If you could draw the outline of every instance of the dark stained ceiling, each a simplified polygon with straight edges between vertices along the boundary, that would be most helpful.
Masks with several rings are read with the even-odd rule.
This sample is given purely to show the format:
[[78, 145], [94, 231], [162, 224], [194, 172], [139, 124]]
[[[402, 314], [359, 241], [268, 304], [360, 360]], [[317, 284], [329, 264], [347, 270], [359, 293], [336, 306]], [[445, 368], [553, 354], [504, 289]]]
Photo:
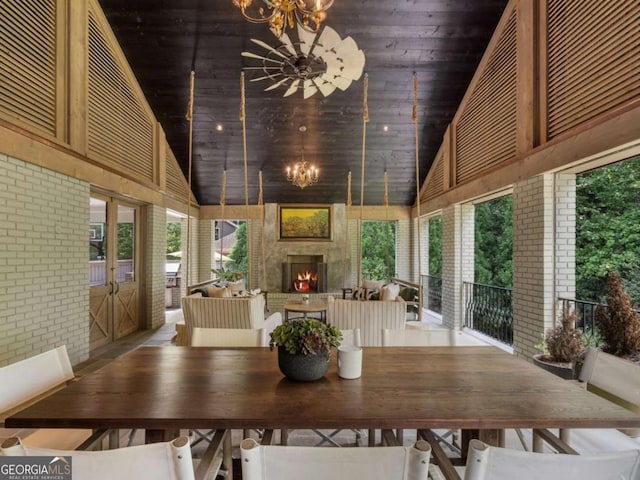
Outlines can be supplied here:
[[[385, 169], [389, 179], [389, 204], [412, 205], [415, 201], [415, 138], [412, 120], [413, 72], [417, 73], [420, 183], [424, 182], [429, 167], [505, 7], [507, 0], [336, 0], [325, 23], [343, 38], [351, 36], [365, 55], [368, 78], [369, 121], [366, 130], [364, 205], [383, 205]], [[189, 129], [185, 115], [188, 103], [190, 70], [195, 70], [195, 101], [193, 128], [193, 191], [200, 205], [217, 205], [220, 201], [223, 169], [227, 170], [226, 205], [245, 204], [242, 124], [240, 120], [240, 75], [243, 67], [259, 66], [261, 62], [240, 56], [243, 50], [261, 54], [265, 51], [249, 40], [255, 37], [275, 47], [280, 44], [265, 25], [246, 22], [231, 0], [100, 0], [104, 11], [186, 177], [188, 165]], [[344, 203], [347, 198], [347, 174], [352, 171], [352, 196], [354, 205], [360, 202], [361, 169], [363, 136], [363, 76], [345, 91], [337, 90], [325, 99], [320, 92], [305, 101], [300, 92], [283, 99], [283, 87], [265, 92], [267, 81], [249, 82], [263, 73], [258, 71], [245, 72], [249, 204], [258, 202], [258, 172], [262, 169], [265, 203]], [[285, 180], [286, 165], [300, 158], [302, 138], [299, 127], [306, 125], [304, 158], [320, 168], [320, 182], [302, 191]], [[224, 126], [222, 132], [216, 131], [216, 124]]]

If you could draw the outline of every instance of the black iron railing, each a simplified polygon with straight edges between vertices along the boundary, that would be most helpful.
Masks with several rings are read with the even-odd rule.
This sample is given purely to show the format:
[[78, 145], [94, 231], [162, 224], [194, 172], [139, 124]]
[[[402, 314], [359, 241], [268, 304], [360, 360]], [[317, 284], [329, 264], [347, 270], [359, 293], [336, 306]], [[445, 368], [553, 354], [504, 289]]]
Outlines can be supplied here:
[[508, 345], [513, 345], [512, 289], [474, 283], [464, 282], [465, 316], [464, 323], [466, 327], [473, 329]]
[[562, 311], [568, 309], [571, 311], [575, 310], [578, 315], [576, 322], [576, 328], [581, 330], [583, 337], [588, 345], [597, 346], [602, 346], [602, 341], [596, 323], [596, 311], [599, 307], [608, 310], [609, 307], [605, 304], [594, 302], [574, 299], [562, 298], [557, 298], [562, 304]]
[[422, 303], [425, 308], [434, 312], [441, 314], [442, 312], [442, 278], [440, 277], [428, 275], [422, 275], [422, 290], [423, 294]]

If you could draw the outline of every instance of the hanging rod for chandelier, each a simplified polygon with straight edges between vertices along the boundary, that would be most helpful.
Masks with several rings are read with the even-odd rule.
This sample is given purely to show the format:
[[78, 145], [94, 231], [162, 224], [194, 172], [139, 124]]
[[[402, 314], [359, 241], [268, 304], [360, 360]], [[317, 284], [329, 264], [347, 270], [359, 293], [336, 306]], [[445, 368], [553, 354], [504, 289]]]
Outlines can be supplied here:
[[293, 29], [296, 24], [300, 25], [306, 30], [315, 33], [319, 32], [322, 22], [328, 17], [326, 12], [332, 5], [335, 0], [232, 0], [233, 4], [240, 9], [244, 18], [253, 23], [268, 23], [274, 34], [279, 38], [287, 28]]

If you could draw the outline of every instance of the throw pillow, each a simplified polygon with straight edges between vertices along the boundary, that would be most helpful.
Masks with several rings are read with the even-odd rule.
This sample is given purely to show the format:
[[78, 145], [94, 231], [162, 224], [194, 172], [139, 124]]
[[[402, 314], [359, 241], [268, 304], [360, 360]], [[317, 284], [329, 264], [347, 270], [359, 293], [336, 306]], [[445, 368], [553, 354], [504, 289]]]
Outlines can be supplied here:
[[232, 296], [238, 296], [242, 294], [242, 293], [245, 289], [245, 283], [244, 279], [243, 279], [228, 283], [228, 288]]
[[380, 300], [387, 301], [391, 301], [395, 300], [398, 295], [400, 288], [400, 284], [392, 283], [382, 287], [380, 294]]
[[207, 295], [208, 297], [217, 298], [225, 298], [230, 297], [232, 296], [228, 288], [224, 287], [208, 287], [207, 290]]

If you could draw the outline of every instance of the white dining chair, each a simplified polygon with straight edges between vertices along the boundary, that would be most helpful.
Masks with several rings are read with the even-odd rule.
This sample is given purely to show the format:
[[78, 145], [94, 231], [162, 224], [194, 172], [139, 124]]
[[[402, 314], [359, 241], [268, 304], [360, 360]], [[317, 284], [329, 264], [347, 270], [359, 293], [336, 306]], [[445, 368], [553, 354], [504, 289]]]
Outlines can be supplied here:
[[526, 452], [522, 451], [490, 446], [478, 440], [472, 440], [469, 445], [469, 451], [465, 469], [464, 480], [562, 480], [570, 479], [591, 480], [640, 480], [640, 450], [635, 450], [622, 452], [598, 453], [575, 455]]
[[241, 443], [242, 480], [350, 480], [360, 478], [370, 480], [427, 480], [431, 449], [427, 442], [419, 441], [413, 446], [398, 446], [359, 448], [327, 448], [261, 445], [252, 439], [245, 439]]
[[458, 330], [446, 329], [421, 330], [417, 329], [383, 329], [382, 334], [382, 346], [489, 346], [489, 344], [466, 333]]
[[206, 346], [211, 347], [258, 347], [263, 346], [263, 338], [264, 334], [263, 329], [246, 329], [224, 328], [214, 328], [194, 327], [192, 331], [191, 346], [202, 347]]
[[[158, 480], [195, 480], [195, 476], [189, 441], [188, 437], [180, 437], [170, 442], [163, 442], [109, 450], [91, 451], [60, 450], [31, 447], [23, 444], [19, 438], [13, 437], [4, 441], [0, 449], [3, 456], [37, 456], [54, 457], [54, 461], [69, 465], [67, 459], [71, 458], [71, 472], [73, 480], [110, 480], [114, 479], [125, 480], [153, 479]], [[197, 477], [204, 479], [215, 478], [218, 464], [210, 471], [208, 465], [203, 467]]]
[[341, 330], [343, 338], [340, 345], [355, 346], [361, 346], [361, 335], [359, 327], [354, 329], [345, 329]]

